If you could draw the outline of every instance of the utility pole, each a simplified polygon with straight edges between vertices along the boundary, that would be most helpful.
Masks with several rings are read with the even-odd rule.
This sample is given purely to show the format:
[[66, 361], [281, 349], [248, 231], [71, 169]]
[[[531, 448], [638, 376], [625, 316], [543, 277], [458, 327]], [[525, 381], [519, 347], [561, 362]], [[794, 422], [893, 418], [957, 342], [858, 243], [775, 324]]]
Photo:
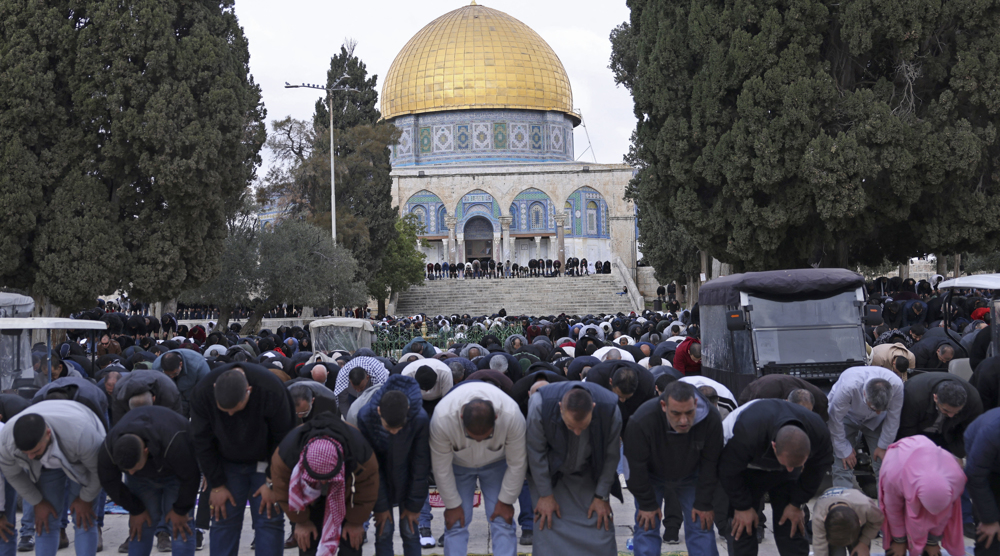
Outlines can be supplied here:
[[336, 211], [335, 188], [335, 151], [333, 117], [333, 93], [337, 91], [342, 91], [361, 92], [353, 87], [339, 86], [339, 84], [349, 77], [346, 71], [333, 85], [329, 87], [313, 84], [290, 85], [287, 81], [284, 88], [305, 88], [323, 90], [327, 92], [327, 100], [330, 119], [330, 160], [331, 182], [331, 230], [334, 243], [336, 243]]

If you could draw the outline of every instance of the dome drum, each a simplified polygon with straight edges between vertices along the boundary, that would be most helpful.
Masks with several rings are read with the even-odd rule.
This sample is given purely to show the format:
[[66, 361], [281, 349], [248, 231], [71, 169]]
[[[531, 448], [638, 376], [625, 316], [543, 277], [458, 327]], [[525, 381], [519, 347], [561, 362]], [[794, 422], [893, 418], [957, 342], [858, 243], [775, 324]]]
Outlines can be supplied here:
[[553, 111], [505, 110], [462, 110], [400, 116], [391, 122], [401, 130], [400, 140], [392, 149], [392, 167], [401, 167], [429, 164], [465, 164], [527, 162], [565, 162], [574, 160], [573, 123], [565, 114]]

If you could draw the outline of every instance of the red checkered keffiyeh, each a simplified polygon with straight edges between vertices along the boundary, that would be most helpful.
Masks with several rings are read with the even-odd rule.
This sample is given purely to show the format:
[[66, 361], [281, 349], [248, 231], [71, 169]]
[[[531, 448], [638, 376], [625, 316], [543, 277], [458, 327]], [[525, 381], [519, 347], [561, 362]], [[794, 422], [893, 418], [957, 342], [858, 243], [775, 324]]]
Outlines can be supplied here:
[[323, 487], [327, 486], [326, 504], [324, 510], [324, 517], [317, 556], [333, 556], [337, 553], [341, 537], [341, 529], [346, 515], [345, 496], [345, 474], [342, 459], [343, 450], [339, 443], [329, 438], [319, 437], [309, 441], [303, 449], [299, 460], [292, 472], [289, 489], [289, 506], [292, 511], [301, 512], [323, 496]]

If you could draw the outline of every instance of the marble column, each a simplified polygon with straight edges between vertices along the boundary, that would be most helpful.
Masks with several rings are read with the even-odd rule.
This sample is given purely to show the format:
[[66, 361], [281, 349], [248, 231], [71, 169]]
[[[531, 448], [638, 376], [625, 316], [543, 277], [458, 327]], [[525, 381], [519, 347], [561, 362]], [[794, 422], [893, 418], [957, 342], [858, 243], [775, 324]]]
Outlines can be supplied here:
[[565, 230], [566, 214], [557, 214], [554, 218], [556, 229], [556, 249], [555, 258], [561, 262], [565, 262]]
[[512, 221], [512, 217], [499, 217], [500, 222], [502, 239], [501, 244], [502, 253], [498, 249], [497, 256], [497, 261], [499, 262], [509, 260], [513, 263], [515, 261], [513, 249], [513, 240], [510, 229]]
[[466, 261], [466, 252], [464, 240], [464, 233], [462, 234], [456, 234], [457, 241], [456, 242], [456, 263], [464, 264]]
[[448, 229], [448, 239], [446, 240], [447, 258], [450, 265], [454, 265], [458, 259], [457, 257], [456, 234], [457, 218], [446, 216], [445, 219], [445, 224]]
[[534, 236], [535, 246], [535, 252], [534, 259], [538, 259], [542, 258], [541, 243], [542, 236]]
[[492, 244], [493, 244], [492, 254], [492, 258], [498, 265], [502, 265], [504, 260], [502, 257], [501, 234], [499, 230], [494, 232]]

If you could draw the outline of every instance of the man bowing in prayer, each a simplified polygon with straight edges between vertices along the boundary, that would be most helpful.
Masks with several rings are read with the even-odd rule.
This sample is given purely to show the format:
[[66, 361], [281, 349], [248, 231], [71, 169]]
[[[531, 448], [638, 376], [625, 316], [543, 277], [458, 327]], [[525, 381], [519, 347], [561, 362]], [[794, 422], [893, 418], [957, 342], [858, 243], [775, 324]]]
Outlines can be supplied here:
[[614, 524], [609, 500], [612, 492], [621, 500], [621, 488], [616, 472], [620, 456], [620, 438], [622, 423], [617, 396], [598, 384], [565, 381], [544, 386], [530, 398], [526, 434], [527, 453], [530, 472], [529, 485], [538, 525], [533, 540], [533, 550], [540, 554], [556, 554], [561, 550], [576, 553], [598, 555], [617, 555]]

